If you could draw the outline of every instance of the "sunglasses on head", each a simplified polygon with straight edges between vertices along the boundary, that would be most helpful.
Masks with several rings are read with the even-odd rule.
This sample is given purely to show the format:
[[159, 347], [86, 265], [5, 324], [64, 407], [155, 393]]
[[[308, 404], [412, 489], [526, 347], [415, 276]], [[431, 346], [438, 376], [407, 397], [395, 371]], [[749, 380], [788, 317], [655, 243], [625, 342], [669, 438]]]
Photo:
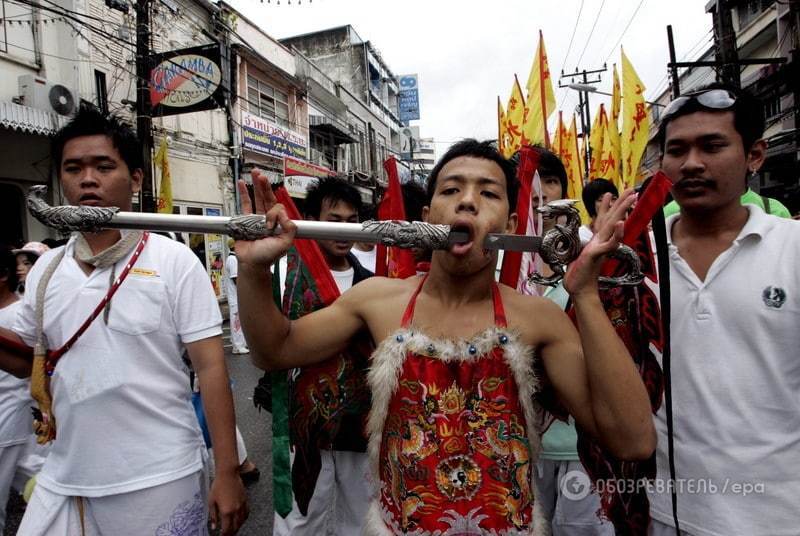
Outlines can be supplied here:
[[735, 95], [724, 89], [709, 89], [687, 94], [679, 97], [670, 102], [664, 110], [662, 117], [662, 121], [668, 118], [676, 113], [691, 101], [695, 101], [705, 108], [717, 110], [725, 110], [733, 107], [737, 99]]

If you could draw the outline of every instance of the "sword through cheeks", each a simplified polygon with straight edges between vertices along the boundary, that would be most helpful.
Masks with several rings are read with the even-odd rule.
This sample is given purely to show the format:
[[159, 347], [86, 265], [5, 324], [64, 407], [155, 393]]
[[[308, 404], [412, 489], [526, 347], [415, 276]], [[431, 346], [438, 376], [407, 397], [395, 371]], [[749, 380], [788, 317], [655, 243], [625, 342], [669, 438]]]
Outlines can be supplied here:
[[[155, 231], [224, 234], [239, 240], [253, 240], [281, 233], [281, 228], [267, 229], [264, 215], [220, 216], [201, 216], [131, 212], [121, 211], [116, 207], [72, 206], [50, 206], [45, 200], [46, 186], [38, 185], [30, 188], [27, 197], [28, 210], [39, 222], [64, 234], [72, 232], [95, 232], [105, 229], [131, 229]], [[372, 220], [361, 223], [330, 222], [295, 220], [297, 238], [321, 240], [330, 239], [374, 243], [403, 248], [416, 248], [434, 250], [446, 249], [455, 244], [467, 242], [470, 236], [464, 232], [451, 230], [450, 226], [423, 222], [387, 221]], [[483, 245], [484, 249], [496, 250], [500, 249], [537, 252], [553, 270], [554, 275], [548, 278], [533, 273], [532, 280], [539, 283], [554, 286], [563, 278], [566, 265], [576, 259], [580, 251], [577, 212], [570, 202], [553, 208], [558, 214], [567, 216], [567, 225], [557, 225], [542, 237], [501, 234], [489, 234]], [[631, 265], [627, 276], [600, 281], [606, 284], [638, 284], [642, 278], [637, 258], [635, 254], [624, 258]]]

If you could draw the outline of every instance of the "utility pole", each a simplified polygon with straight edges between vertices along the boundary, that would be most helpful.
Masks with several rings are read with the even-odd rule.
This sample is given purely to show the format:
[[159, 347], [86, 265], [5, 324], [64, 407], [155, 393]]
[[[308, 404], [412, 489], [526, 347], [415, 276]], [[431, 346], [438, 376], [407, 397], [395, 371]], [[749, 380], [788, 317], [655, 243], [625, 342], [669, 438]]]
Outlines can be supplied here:
[[731, 84], [738, 88], [741, 87], [740, 71], [738, 64], [738, 54], [736, 40], [736, 34], [733, 28], [731, 2], [724, 0], [716, 0], [716, 5], [713, 16], [716, 54], [716, 58], [722, 62], [721, 68], [718, 72], [718, 76], [723, 81]]
[[[590, 91], [588, 90], [579, 90], [579, 102], [581, 129], [584, 140], [585, 155], [584, 156], [584, 174], [588, 179], [591, 154], [591, 150], [588, 142], [591, 129], [591, 115], [589, 100], [589, 95]], [[607, 68], [605, 64], [602, 69], [588, 70], [579, 71], [577, 67], [574, 73], [566, 74], [562, 71], [559, 80], [559, 88], [569, 87], [569, 84], [562, 84], [561, 80], [567, 78], [571, 80], [579, 76], [581, 84], [586, 86], [602, 82], [601, 73], [606, 72]], [[589, 75], [596, 75], [596, 79], [589, 80]]]
[[672, 25], [668, 25], [667, 28], [670, 63], [670, 70], [672, 82], [671, 84], [672, 88], [672, 98], [674, 99], [680, 96], [680, 85], [678, 73], [678, 69], [675, 65], [677, 61], [675, 50]]
[[152, 123], [152, 110], [149, 91], [150, 68], [149, 64], [150, 52], [150, 0], [136, 0], [136, 79], [137, 94], [136, 102], [137, 122], [137, 133], [142, 151], [143, 172], [144, 174], [140, 196], [140, 211], [145, 212], [156, 212], [156, 205], [153, 190], [152, 155], [153, 140], [151, 127]]

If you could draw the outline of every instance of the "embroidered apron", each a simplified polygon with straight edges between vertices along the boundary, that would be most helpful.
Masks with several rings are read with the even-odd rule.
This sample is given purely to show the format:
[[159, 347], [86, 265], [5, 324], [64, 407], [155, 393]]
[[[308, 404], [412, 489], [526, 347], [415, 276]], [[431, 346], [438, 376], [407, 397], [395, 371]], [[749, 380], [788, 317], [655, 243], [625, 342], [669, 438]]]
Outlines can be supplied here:
[[[529, 534], [533, 532], [533, 505], [532, 465], [538, 453], [539, 433], [533, 429], [536, 421], [533, 397], [536, 391], [532, 350], [506, 329], [506, 317], [497, 284], [492, 287], [495, 326], [468, 340], [452, 341], [432, 339], [410, 328], [416, 302], [424, 279], [407, 306], [400, 329], [375, 352], [369, 378], [374, 398], [373, 412], [370, 416], [370, 453], [379, 490], [378, 500], [373, 502], [370, 522], [377, 533], [444, 534]], [[378, 516], [383, 526], [377, 529]]]

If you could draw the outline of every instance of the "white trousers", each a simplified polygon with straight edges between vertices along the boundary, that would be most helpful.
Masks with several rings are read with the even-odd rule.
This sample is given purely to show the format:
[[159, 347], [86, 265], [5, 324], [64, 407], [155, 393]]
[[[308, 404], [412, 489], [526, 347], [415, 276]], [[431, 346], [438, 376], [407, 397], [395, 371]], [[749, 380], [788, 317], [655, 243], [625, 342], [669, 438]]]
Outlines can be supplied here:
[[238, 304], [234, 305], [229, 305], [230, 326], [231, 342], [234, 351], [241, 351], [247, 348], [247, 343], [244, 336], [238, 311]]
[[[661, 522], [652, 518], [650, 527], [648, 532], [648, 536], [677, 536], [677, 533], [675, 527]], [[680, 533], [681, 536], [691, 536], [688, 532], [681, 530]], [[765, 514], [768, 516], [768, 513]]]
[[208, 484], [207, 472], [202, 470], [178, 480], [157, 486], [127, 493], [94, 498], [82, 498], [57, 494], [37, 485], [30, 500], [17, 535], [22, 536], [126, 536], [187, 534], [207, 535], [208, 510], [207, 506]]
[[275, 513], [273, 536], [331, 536], [358, 535], [362, 534], [370, 501], [370, 496], [367, 482], [369, 467], [367, 454], [345, 451], [337, 451], [321, 450], [321, 468], [309, 506], [307, 517], [301, 514], [294, 499], [292, 511], [284, 518]]
[[550, 521], [553, 536], [614, 536], [615, 532], [611, 522], [600, 519], [597, 514], [601, 506], [599, 496], [591, 490], [589, 478], [580, 461], [560, 461], [539, 459], [535, 469], [535, 481], [537, 486], [539, 503], [544, 514]]
[[25, 444], [21, 443], [4, 447], [0, 447], [0, 534], [2, 534], [5, 528], [6, 508], [15, 474], [17, 470], [17, 465], [25, 450]]

